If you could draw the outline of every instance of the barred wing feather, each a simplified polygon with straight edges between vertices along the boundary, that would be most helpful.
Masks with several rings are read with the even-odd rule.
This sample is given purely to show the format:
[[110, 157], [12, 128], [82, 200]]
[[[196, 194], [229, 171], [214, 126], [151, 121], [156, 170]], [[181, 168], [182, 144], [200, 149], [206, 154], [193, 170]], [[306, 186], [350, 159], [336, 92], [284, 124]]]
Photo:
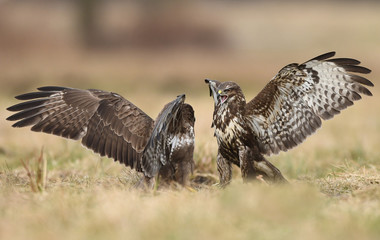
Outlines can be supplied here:
[[281, 151], [286, 151], [294, 147], [302, 142], [319, 128], [322, 123], [321, 119], [325, 120], [330, 119], [344, 109], [352, 105], [354, 101], [361, 99], [361, 94], [370, 96], [373, 94], [364, 86], [373, 86], [372, 82], [365, 78], [353, 73], [359, 73], [366, 74], [372, 72], [368, 69], [358, 65], [361, 63], [355, 59], [345, 58], [332, 58], [336, 52], [330, 52], [312, 59], [302, 64], [290, 64], [281, 69], [277, 75], [269, 82], [259, 94], [246, 105], [246, 114], [247, 120], [258, 137], [261, 152], [265, 154], [276, 154]]
[[6, 119], [17, 122], [12, 127], [19, 127], [32, 126], [31, 130], [39, 132], [43, 132], [56, 135], [75, 140], [82, 139], [82, 144], [103, 156], [108, 156], [127, 165], [141, 171], [140, 161], [142, 153], [153, 128], [153, 120], [141, 110], [130, 102], [117, 94], [99, 90], [85, 90], [61, 87], [41, 87], [39, 92], [29, 93], [17, 96], [17, 99], [26, 101], [15, 105], [8, 108], [9, 111], [17, 112]]
[[170, 151], [168, 142], [175, 133], [174, 131], [177, 129], [179, 113], [180, 109], [183, 104], [185, 99], [185, 95], [179, 95], [176, 99], [169, 103], [165, 105], [165, 106], [156, 119], [152, 133], [149, 139], [143, 154], [142, 161], [142, 168], [146, 176], [152, 177], [156, 175], [161, 167], [167, 164], [167, 160], [169, 159]]

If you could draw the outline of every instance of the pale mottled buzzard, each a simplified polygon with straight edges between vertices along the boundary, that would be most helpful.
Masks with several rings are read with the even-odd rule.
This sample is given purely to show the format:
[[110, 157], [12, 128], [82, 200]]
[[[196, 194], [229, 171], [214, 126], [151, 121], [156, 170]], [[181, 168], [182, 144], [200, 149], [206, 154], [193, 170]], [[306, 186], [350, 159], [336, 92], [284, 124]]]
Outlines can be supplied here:
[[155, 121], [133, 104], [119, 95], [114, 93], [93, 89], [85, 90], [61, 87], [41, 87], [39, 92], [26, 93], [15, 97], [17, 99], [26, 101], [7, 108], [10, 111], [18, 111], [6, 120], [17, 121], [12, 127], [19, 127], [32, 126], [31, 130], [38, 132], [44, 132], [76, 140], [81, 139], [82, 144], [103, 156], [109, 157], [143, 173], [147, 184], [151, 187], [154, 182], [154, 177], [158, 174], [165, 180], [173, 179], [184, 185], [188, 185], [188, 178], [194, 167], [193, 155], [194, 145], [194, 124], [195, 120], [193, 108], [188, 104], [184, 103], [185, 95], [181, 95], [164, 107]]
[[371, 96], [371, 92], [362, 85], [373, 86], [373, 83], [363, 77], [352, 73], [359, 73], [366, 74], [371, 72], [368, 68], [359, 66], [360, 62], [354, 59], [346, 58], [332, 58], [336, 52], [330, 52], [314, 58], [302, 64], [290, 64], [281, 69], [278, 73], [253, 100], [247, 103], [240, 87], [235, 82], [222, 82], [206, 79], [210, 89], [210, 94], [214, 99], [213, 125], [219, 148], [218, 149], [217, 164], [221, 184], [227, 184], [231, 179], [231, 163], [240, 166], [243, 179], [252, 178], [262, 175], [264, 179], [273, 182], [286, 181], [278, 169], [265, 159], [263, 155], [277, 154], [281, 151], [286, 151], [298, 145], [319, 128], [322, 123], [321, 119], [326, 120], [331, 118], [347, 107], [353, 105], [354, 101], [361, 99], [360, 94]]

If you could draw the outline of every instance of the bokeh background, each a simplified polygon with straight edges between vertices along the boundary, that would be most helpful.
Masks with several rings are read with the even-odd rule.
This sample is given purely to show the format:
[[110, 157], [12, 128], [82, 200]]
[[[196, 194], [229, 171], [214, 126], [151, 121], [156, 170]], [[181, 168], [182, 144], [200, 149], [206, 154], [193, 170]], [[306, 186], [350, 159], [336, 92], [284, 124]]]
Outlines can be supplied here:
[[[97, 0], [0, 0], [0, 239], [237, 239], [341, 239], [380, 239], [380, 207], [380, 153], [380, 91], [378, 87], [380, 75], [380, 1], [257, 1], [143, 0], [139, 1]], [[213, 103], [203, 79], [208, 78], [236, 82], [241, 86], [248, 100], [252, 99], [284, 65], [295, 62], [300, 63], [328, 51], [337, 51], [337, 57], [349, 57], [361, 60], [363, 65], [374, 71], [367, 77], [375, 84], [372, 97], [366, 97], [333, 119], [324, 123], [320, 130], [295, 149], [269, 158], [292, 184], [281, 188], [268, 187], [264, 184], [241, 184], [240, 171], [235, 168], [232, 186], [224, 191], [204, 185], [194, 193], [187, 190], [156, 192], [151, 195], [128, 189], [136, 178], [133, 172], [109, 159], [100, 157], [81, 147], [79, 143], [40, 133], [34, 133], [27, 129], [13, 129], [5, 119], [11, 114], [5, 108], [18, 102], [14, 96], [44, 85], [53, 85], [83, 88], [96, 88], [118, 93], [134, 103], [154, 119], [163, 106], [180, 94], [185, 93], [196, 114], [195, 176], [202, 174], [215, 180], [217, 146], [211, 127]], [[46, 189], [42, 194], [31, 193], [28, 176], [20, 160], [35, 161], [42, 147], [48, 166], [48, 177]]]

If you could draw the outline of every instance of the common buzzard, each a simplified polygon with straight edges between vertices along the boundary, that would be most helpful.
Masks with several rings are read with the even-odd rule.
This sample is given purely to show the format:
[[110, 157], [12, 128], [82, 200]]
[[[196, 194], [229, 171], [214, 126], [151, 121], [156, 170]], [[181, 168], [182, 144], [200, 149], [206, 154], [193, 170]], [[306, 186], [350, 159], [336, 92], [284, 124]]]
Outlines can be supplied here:
[[290, 64], [281, 69], [277, 75], [271, 80], [257, 96], [247, 103], [240, 87], [235, 82], [222, 82], [205, 79], [209, 86], [210, 92], [214, 99], [213, 127], [215, 127], [215, 134], [218, 144], [217, 166], [221, 185], [228, 184], [231, 179], [231, 163], [240, 167], [243, 179], [255, 178], [261, 175], [266, 180], [272, 182], [282, 182], [286, 181], [279, 170], [263, 157], [266, 155], [276, 154], [282, 151], [286, 151], [298, 145], [319, 128], [322, 123], [321, 119], [326, 120], [331, 118], [347, 107], [353, 105], [354, 101], [361, 99], [360, 94], [371, 96], [371, 92], [362, 85], [373, 86], [372, 82], [361, 76], [352, 73], [368, 74], [372, 71], [364, 67], [359, 66], [360, 62], [354, 59], [346, 58], [332, 58], [336, 52], [330, 52], [314, 58], [302, 64]]
[[103, 156], [109, 157], [143, 173], [145, 177], [145, 182], [149, 187], [153, 186], [154, 178], [158, 173], [164, 181], [175, 180], [183, 185], [187, 185], [189, 176], [194, 168], [193, 154], [194, 146], [194, 124], [195, 120], [193, 108], [188, 104], [184, 103], [185, 95], [181, 95], [166, 105], [155, 120], [151, 118], [134, 104], [115, 93], [92, 89], [86, 90], [62, 87], [48, 87], [37, 88], [41, 91], [18, 95], [16, 99], [27, 101], [11, 106], [6, 110], [18, 112], [6, 119], [15, 122], [12, 127], [19, 127], [32, 126], [32, 131], [49, 133], [67, 138], [81, 141], [84, 146]]

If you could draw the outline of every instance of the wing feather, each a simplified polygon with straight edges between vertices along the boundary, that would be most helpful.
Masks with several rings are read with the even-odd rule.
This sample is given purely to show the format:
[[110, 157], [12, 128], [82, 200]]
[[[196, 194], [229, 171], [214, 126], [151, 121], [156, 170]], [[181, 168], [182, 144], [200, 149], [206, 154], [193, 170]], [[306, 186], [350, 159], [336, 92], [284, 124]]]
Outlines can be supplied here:
[[21, 100], [28, 100], [38, 98], [42, 98], [49, 97], [55, 93], [57, 92], [51, 91], [42, 91], [40, 92], [35, 92], [22, 94], [15, 97], [16, 99]]
[[161, 167], [166, 164], [169, 154], [167, 147], [169, 139], [170, 131], [170, 126], [174, 126], [178, 123], [180, 115], [179, 112], [183, 104], [185, 99], [185, 95], [179, 95], [176, 99], [165, 105], [163, 109], [160, 113], [155, 121], [154, 128], [151, 136], [144, 151], [142, 159], [142, 166], [143, 170], [146, 175], [151, 177], [156, 175]]
[[349, 58], [336, 58], [332, 59], [327, 59], [326, 62], [334, 62], [335, 64], [342, 65], [359, 65], [361, 62], [355, 59]]
[[315, 60], [316, 61], [322, 61], [332, 57], [335, 56], [336, 53], [333, 51], [331, 52], [329, 52], [318, 56], [312, 59], [311, 59], [308, 61], [306, 62], [310, 62]]
[[344, 109], [352, 105], [354, 101], [361, 99], [361, 94], [370, 96], [373, 94], [364, 86], [373, 86], [372, 82], [361, 76], [352, 73], [358, 73], [367, 74], [372, 71], [367, 68], [359, 66], [360, 61], [349, 58], [337, 58], [331, 59], [335, 54], [335, 52], [330, 52], [314, 58], [302, 64], [291, 64], [284, 67], [264, 88], [259, 94], [246, 105], [246, 114], [252, 127], [259, 139], [261, 152], [265, 154], [275, 154], [281, 151], [286, 151], [294, 147], [302, 142], [319, 128], [322, 123], [321, 119], [330, 119]]
[[9, 107], [7, 110], [17, 112], [6, 119], [15, 122], [14, 127], [19, 127], [32, 126], [31, 130], [35, 131], [48, 133], [76, 140], [82, 138], [82, 144], [103, 156], [107, 156], [112, 158], [140, 171], [141, 169], [140, 164], [142, 153], [153, 129], [153, 120], [141, 110], [127, 100], [117, 94], [104, 91], [91, 89], [85, 90], [61, 87], [48, 86], [38, 88], [38, 92], [27, 93], [15, 97], [18, 99], [27, 101]]

